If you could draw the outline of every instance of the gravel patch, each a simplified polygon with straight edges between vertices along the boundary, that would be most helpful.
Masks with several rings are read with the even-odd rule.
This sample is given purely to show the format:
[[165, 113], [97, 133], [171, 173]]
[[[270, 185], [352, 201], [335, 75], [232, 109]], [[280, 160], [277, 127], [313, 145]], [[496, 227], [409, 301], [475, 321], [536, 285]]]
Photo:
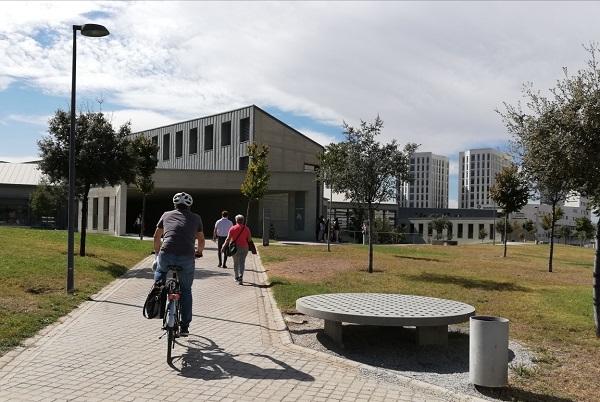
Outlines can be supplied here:
[[[344, 324], [344, 348], [340, 347], [331, 341], [323, 332], [323, 320], [299, 314], [283, 314], [287, 325], [295, 344], [327, 353], [372, 366], [374, 369], [362, 369], [363, 374], [387, 382], [398, 382], [397, 374], [416, 379], [465, 394], [491, 400], [497, 400], [492, 397], [483, 394], [469, 382], [469, 347], [468, 324], [449, 326], [448, 347], [434, 346], [419, 346], [415, 344], [415, 328], [381, 327]], [[509, 381], [514, 372], [513, 368], [524, 369], [535, 369], [534, 355], [530, 350], [514, 341], [509, 341]]]

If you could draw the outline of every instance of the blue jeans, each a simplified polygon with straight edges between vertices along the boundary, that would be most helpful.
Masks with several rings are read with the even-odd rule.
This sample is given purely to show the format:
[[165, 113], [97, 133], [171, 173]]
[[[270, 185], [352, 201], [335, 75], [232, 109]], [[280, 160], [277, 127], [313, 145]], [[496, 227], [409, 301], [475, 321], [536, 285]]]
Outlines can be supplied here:
[[192, 319], [192, 294], [191, 289], [194, 277], [195, 263], [194, 257], [183, 256], [179, 256], [172, 254], [168, 254], [161, 251], [158, 255], [157, 260], [157, 269], [154, 276], [154, 281], [163, 281], [166, 279], [168, 271], [168, 266], [173, 265], [181, 266], [183, 269], [178, 275], [180, 284], [181, 296], [181, 306], [182, 326], [188, 326]]

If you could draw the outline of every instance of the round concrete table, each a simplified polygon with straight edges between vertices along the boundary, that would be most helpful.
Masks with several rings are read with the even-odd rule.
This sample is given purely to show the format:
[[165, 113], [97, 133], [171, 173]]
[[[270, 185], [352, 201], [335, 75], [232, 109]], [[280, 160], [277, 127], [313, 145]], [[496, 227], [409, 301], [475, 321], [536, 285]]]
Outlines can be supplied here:
[[474, 307], [467, 304], [450, 300], [429, 297], [395, 294], [363, 293], [339, 293], [337, 294], [325, 294], [302, 297], [296, 301], [296, 309], [300, 312], [309, 316], [324, 319], [324, 332], [337, 343], [342, 344], [342, 322], [366, 325], [387, 326], [415, 326], [417, 330], [417, 341], [418, 345], [437, 344], [447, 344], [448, 325], [467, 321], [475, 312]]

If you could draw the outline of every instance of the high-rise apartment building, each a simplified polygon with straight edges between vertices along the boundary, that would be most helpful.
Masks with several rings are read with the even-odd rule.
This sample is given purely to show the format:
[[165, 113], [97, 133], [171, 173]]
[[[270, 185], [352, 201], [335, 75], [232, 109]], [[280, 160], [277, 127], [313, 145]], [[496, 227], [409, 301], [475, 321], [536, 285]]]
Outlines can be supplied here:
[[448, 208], [449, 162], [447, 157], [433, 154], [430, 152], [420, 152], [413, 155], [410, 162], [410, 174], [413, 179], [412, 183], [406, 182], [399, 183], [397, 201], [400, 207], [423, 208]]
[[489, 148], [468, 150], [459, 153], [458, 198], [458, 208], [496, 208], [495, 203], [490, 199], [489, 192], [490, 187], [495, 183], [495, 175], [505, 167], [511, 165], [511, 158], [508, 154]]

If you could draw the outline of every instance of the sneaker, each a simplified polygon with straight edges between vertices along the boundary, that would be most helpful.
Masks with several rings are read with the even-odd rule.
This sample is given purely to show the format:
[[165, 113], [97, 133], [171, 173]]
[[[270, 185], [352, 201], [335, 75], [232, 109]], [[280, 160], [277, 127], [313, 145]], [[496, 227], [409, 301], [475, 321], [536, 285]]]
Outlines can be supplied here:
[[239, 278], [238, 280], [238, 284], [241, 285], [243, 284], [243, 282], [242, 278]]
[[228, 268], [224, 263], [222, 267], [223, 268]]
[[182, 337], [187, 337], [189, 334], [189, 327], [187, 326], [181, 326], [181, 328], [179, 334]]
[[217, 266], [217, 267], [221, 267], [222, 265], [220, 262]]

